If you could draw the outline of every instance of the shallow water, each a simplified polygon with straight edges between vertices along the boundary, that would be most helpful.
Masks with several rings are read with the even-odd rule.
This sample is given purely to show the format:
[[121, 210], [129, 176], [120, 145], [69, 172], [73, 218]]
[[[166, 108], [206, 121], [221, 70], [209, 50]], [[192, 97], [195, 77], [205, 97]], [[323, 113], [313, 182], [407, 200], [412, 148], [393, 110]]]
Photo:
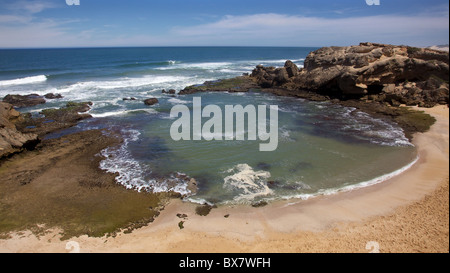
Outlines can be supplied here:
[[[416, 150], [405, 137], [401, 129], [394, 124], [373, 118], [366, 114], [353, 109], [327, 103], [311, 102], [299, 99], [277, 97], [256, 92], [246, 93], [201, 93], [202, 105], [213, 104], [220, 106], [224, 110], [226, 105], [279, 105], [278, 132], [278, 148], [271, 152], [261, 152], [259, 148], [260, 140], [248, 140], [247, 131], [244, 140], [187, 140], [173, 141], [170, 135], [170, 127], [177, 118], [170, 118], [169, 111], [174, 104], [169, 101], [160, 103], [156, 113], [139, 113], [123, 118], [115, 118], [118, 123], [134, 124], [128, 129], [123, 129], [130, 135], [129, 139], [119, 152], [120, 156], [109, 159], [107, 170], [124, 172], [122, 183], [144, 189], [159, 191], [169, 190], [165, 184], [154, 185], [154, 177], [167, 176], [175, 172], [181, 172], [195, 178], [199, 183], [199, 192], [188, 199], [195, 202], [226, 203], [249, 203], [258, 200], [270, 200], [284, 198], [305, 198], [321, 193], [329, 193], [358, 183], [371, 181], [406, 166], [416, 158]], [[178, 97], [176, 103], [182, 102], [192, 109], [192, 99], [200, 94]], [[186, 194], [186, 185], [176, 190]], [[110, 151], [106, 154], [116, 155], [118, 151]], [[203, 124], [210, 118], [203, 118]]]

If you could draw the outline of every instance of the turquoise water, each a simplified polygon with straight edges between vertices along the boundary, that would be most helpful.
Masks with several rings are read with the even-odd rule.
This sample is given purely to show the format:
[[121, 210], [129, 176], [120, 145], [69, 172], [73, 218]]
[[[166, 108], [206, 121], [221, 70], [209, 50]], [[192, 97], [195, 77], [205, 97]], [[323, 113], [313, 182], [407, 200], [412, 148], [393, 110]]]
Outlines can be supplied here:
[[[301, 67], [307, 54], [312, 48], [212, 48], [153, 48], [0, 50], [0, 97], [10, 93], [22, 94], [37, 93], [42, 95], [50, 92], [60, 93], [65, 97], [61, 100], [49, 101], [44, 105], [18, 110], [39, 112], [43, 107], [60, 107], [68, 101], [90, 101], [94, 103], [90, 113], [94, 118], [82, 122], [70, 131], [97, 128], [107, 128], [119, 133], [125, 138], [122, 146], [106, 149], [101, 153], [108, 158], [101, 162], [101, 167], [109, 172], [118, 172], [117, 182], [136, 190], [165, 191], [171, 190], [190, 195], [186, 184], [181, 182], [175, 186], [167, 183], [162, 178], [184, 173], [198, 180], [199, 192], [186, 198], [194, 202], [227, 203], [249, 203], [261, 200], [273, 200], [291, 198], [304, 198], [377, 183], [400, 171], [416, 159], [417, 153], [396, 124], [373, 118], [354, 109], [335, 105], [325, 102], [311, 102], [300, 99], [279, 97], [254, 90], [248, 93], [205, 93], [172, 97], [161, 93], [162, 89], [174, 89], [178, 91], [186, 86], [220, 78], [227, 78], [250, 72], [258, 64], [282, 66], [286, 59], [291, 59]], [[276, 151], [260, 152], [259, 145], [268, 141], [248, 140], [247, 130], [243, 132], [245, 140], [222, 141], [190, 140], [173, 141], [170, 135], [170, 127], [177, 118], [170, 118], [170, 110], [177, 105], [184, 105], [192, 109], [193, 97], [201, 97], [203, 107], [210, 104], [218, 105], [224, 111], [226, 105], [278, 105], [278, 145]], [[153, 106], [145, 106], [141, 100], [155, 96], [160, 102]], [[123, 97], [135, 97], [136, 101], [124, 101]], [[203, 124], [209, 118], [202, 118]]]

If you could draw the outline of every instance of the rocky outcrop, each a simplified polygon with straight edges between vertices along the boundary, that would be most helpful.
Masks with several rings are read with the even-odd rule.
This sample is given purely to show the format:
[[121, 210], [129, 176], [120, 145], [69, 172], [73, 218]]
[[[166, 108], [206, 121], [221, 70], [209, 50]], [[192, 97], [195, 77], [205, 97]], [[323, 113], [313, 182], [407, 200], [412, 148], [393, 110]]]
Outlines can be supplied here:
[[68, 102], [65, 107], [57, 109], [45, 109], [40, 112], [38, 116], [33, 116], [30, 114], [23, 114], [23, 119], [16, 124], [18, 130], [25, 133], [33, 133], [42, 136], [56, 131], [74, 126], [81, 120], [92, 117], [91, 115], [83, 113], [90, 110], [91, 102]]
[[19, 112], [16, 111], [11, 104], [0, 102], [0, 159], [2, 158], [21, 151], [25, 149], [33, 149], [39, 142], [39, 137], [35, 134], [24, 134], [20, 132], [16, 129], [15, 123], [20, 122], [22, 118]]
[[167, 92], [164, 88], [161, 93], [166, 94], [175, 94], [176, 92], [176, 90], [174, 89], [169, 89]]
[[60, 94], [48, 93], [49, 94], [45, 94], [44, 97], [46, 99], [61, 99], [64, 97]]
[[309, 90], [326, 96], [343, 99], [352, 98], [382, 102], [386, 102], [392, 105], [404, 104], [431, 107], [437, 104], [449, 104], [449, 56], [448, 52], [427, 49], [371, 43], [362, 43], [358, 46], [340, 47], [324, 47], [310, 53], [305, 60], [303, 68], [299, 70], [292, 62], [288, 61], [280, 68], [258, 66], [253, 71], [251, 76], [261, 88], [280, 88], [290, 90]]
[[46, 101], [43, 97], [36, 94], [22, 95], [11, 95], [9, 94], [3, 98], [3, 102], [9, 103], [15, 107], [21, 108], [24, 107], [29, 107], [41, 104], [44, 104]]
[[227, 79], [221, 79], [214, 81], [207, 81], [202, 84], [200, 84], [189, 86], [180, 91], [178, 94], [181, 95], [191, 94], [201, 92], [209, 92], [213, 91], [224, 92], [232, 92], [230, 93], [239, 92], [248, 92], [250, 89], [259, 88], [255, 83], [253, 79], [247, 76], [238, 76], [238, 77]]

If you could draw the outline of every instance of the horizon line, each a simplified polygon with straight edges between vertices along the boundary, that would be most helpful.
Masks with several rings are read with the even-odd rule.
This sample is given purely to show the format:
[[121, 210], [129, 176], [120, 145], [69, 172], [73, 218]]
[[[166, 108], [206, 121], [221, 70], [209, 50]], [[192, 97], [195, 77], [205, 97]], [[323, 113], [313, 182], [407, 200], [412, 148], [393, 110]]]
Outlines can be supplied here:
[[200, 45], [172, 46], [168, 45], [166, 46], [90, 46], [60, 47], [0, 47], [0, 50], [9, 50], [32, 49], [102, 49], [125, 48], [202, 48], [209, 47], [214, 48], [212, 47], [218, 48], [222, 47], [223, 48], [281, 48], [319, 48], [324, 46], [256, 46], [248, 45], [250, 46], [230, 45]]

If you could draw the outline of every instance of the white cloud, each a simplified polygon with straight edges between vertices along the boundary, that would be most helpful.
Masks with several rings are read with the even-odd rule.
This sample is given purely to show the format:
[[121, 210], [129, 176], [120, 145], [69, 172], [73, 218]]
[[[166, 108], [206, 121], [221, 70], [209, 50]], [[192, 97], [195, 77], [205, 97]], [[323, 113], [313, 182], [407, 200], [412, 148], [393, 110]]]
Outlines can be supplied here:
[[446, 39], [448, 42], [448, 34], [442, 38], [441, 34], [448, 33], [448, 16], [433, 16], [429, 15], [413, 16], [398, 16], [390, 15], [344, 18], [329, 18], [307, 17], [267, 13], [269, 14], [260, 14], [237, 16], [226, 16], [217, 22], [186, 27], [173, 27], [173, 33], [181, 37], [202, 41], [209, 39], [209, 43], [223, 43], [230, 44], [246, 40], [247, 42], [263, 43], [263, 45], [282, 45], [287, 42], [297, 46], [306, 45], [341, 44], [353, 43], [363, 41], [383, 41], [393, 43], [424, 43], [431, 44], [435, 42], [426, 40]]
[[28, 16], [12, 15], [0, 15], [0, 24], [16, 24], [21, 23], [21, 24], [29, 22], [33, 19], [32, 18]]
[[23, 12], [31, 14], [35, 14], [41, 12], [46, 9], [58, 7], [54, 3], [46, 1], [28, 1], [22, 0], [20, 1], [15, 1], [11, 3], [6, 5], [6, 9], [7, 8], [13, 11]]
[[[366, 16], [346, 18], [327, 18], [289, 15], [270, 13], [234, 16], [230, 15], [218, 19], [211, 16], [212, 22], [199, 24], [191, 26], [183, 26], [173, 27], [169, 32], [155, 36], [150, 34], [151, 30], [143, 26], [140, 35], [132, 35], [127, 33], [119, 32], [120, 27], [103, 26], [94, 26], [82, 28], [78, 20], [59, 20], [43, 19], [33, 15], [0, 15], [0, 47], [67, 47], [90, 46], [163, 46], [167, 45], [184, 46], [196, 45], [285, 46], [319, 46], [356, 44], [364, 41], [398, 44], [407, 44], [415, 46], [426, 46], [448, 43], [448, 12], [446, 13], [422, 14], [414, 16], [396, 16], [392, 15], [374, 16]], [[28, 7], [29, 12], [42, 10], [42, 6]]]

